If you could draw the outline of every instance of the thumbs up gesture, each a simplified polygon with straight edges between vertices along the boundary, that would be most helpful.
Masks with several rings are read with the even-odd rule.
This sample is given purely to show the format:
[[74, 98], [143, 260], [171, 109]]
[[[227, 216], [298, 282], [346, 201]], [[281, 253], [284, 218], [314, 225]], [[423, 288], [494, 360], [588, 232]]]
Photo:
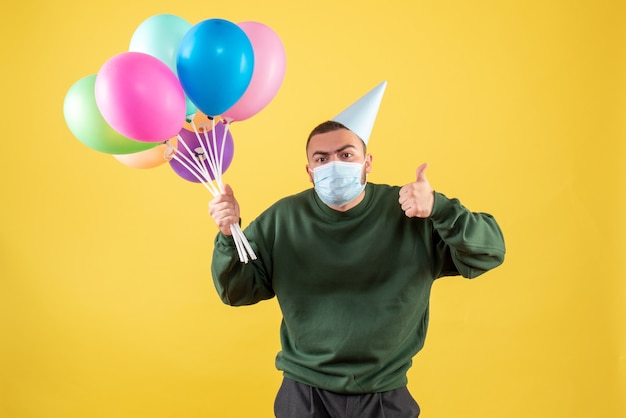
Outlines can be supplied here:
[[407, 217], [413, 217], [426, 218], [431, 215], [434, 203], [434, 192], [427, 179], [425, 173], [428, 164], [424, 163], [417, 168], [416, 173], [416, 181], [405, 185], [400, 189], [399, 196], [399, 202]]

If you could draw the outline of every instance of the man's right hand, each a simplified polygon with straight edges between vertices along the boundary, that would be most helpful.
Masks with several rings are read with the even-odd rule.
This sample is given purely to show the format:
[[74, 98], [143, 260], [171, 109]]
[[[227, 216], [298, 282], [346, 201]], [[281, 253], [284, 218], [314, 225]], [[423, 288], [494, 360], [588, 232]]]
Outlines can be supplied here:
[[217, 196], [209, 202], [209, 213], [223, 234], [228, 235], [232, 235], [230, 227], [233, 224], [237, 224], [240, 219], [240, 211], [238, 203], [234, 196], [232, 188], [228, 185], [224, 183], [224, 193]]

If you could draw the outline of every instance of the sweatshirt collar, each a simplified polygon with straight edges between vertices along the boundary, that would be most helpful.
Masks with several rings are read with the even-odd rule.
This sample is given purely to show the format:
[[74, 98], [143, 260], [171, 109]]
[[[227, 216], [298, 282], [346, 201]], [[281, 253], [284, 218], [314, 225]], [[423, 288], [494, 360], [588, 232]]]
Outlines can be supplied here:
[[373, 198], [374, 191], [371, 183], [367, 182], [365, 189], [365, 195], [362, 201], [356, 206], [346, 211], [338, 211], [331, 208], [323, 202], [321, 200], [313, 188], [310, 190], [313, 197], [315, 207], [321, 211], [325, 216], [335, 220], [350, 219], [358, 217], [367, 210]]

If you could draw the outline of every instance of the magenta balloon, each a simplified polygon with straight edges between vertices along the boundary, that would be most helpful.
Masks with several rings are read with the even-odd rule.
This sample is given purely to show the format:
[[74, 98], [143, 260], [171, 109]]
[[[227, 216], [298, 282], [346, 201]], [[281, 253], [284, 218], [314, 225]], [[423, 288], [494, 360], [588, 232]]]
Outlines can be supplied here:
[[247, 119], [259, 112], [275, 97], [282, 83], [284, 77], [286, 64], [286, 55], [282, 42], [276, 33], [269, 27], [259, 22], [242, 22], [237, 25], [246, 33], [251, 43], [254, 53], [254, 67], [251, 81], [243, 96], [229, 109], [221, 115], [226, 119], [232, 121], [239, 121]]
[[96, 103], [103, 117], [112, 128], [121, 134], [137, 141], [150, 142], [160, 142], [175, 136], [181, 129], [185, 120], [186, 106], [184, 92], [175, 74], [160, 60], [148, 54], [137, 52], [125, 52], [112, 57], [102, 66], [97, 75], [95, 85]]
[[[214, 178], [207, 160], [206, 155], [197, 137], [195, 132], [183, 128], [178, 135], [180, 136], [177, 149], [177, 154], [184, 154], [190, 161], [199, 162], [204, 159], [212, 181]], [[208, 143], [205, 139], [204, 133], [201, 132], [199, 135], [205, 148], [210, 156], [209, 147], [213, 150], [213, 153], [218, 159], [220, 154], [226, 126], [221, 122], [215, 124], [215, 144], [218, 152], [214, 151], [213, 134], [213, 130], [207, 132]], [[227, 170], [233, 160], [234, 152], [234, 142], [230, 131], [227, 131], [224, 147], [222, 167], [222, 174]], [[174, 172], [184, 179], [193, 182], [200, 183], [201, 181], [188, 170], [183, 164], [173, 158], [169, 163]], [[203, 174], [194, 167], [189, 167], [201, 178], [205, 178]], [[184, 158], [180, 157], [187, 166], [191, 166]], [[191, 150], [193, 154], [192, 157], [186, 147]], [[182, 142], [188, 146], [185, 147]]]

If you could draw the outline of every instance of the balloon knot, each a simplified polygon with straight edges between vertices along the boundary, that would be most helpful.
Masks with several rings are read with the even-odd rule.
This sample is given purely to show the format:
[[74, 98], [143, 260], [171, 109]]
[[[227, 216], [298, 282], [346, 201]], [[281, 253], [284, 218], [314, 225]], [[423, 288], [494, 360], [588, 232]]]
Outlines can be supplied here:
[[167, 146], [166, 150], [164, 152], [164, 159], [167, 161], [171, 161], [173, 157], [176, 152], [176, 150], [173, 146], [169, 140], [165, 141], [165, 143]]

